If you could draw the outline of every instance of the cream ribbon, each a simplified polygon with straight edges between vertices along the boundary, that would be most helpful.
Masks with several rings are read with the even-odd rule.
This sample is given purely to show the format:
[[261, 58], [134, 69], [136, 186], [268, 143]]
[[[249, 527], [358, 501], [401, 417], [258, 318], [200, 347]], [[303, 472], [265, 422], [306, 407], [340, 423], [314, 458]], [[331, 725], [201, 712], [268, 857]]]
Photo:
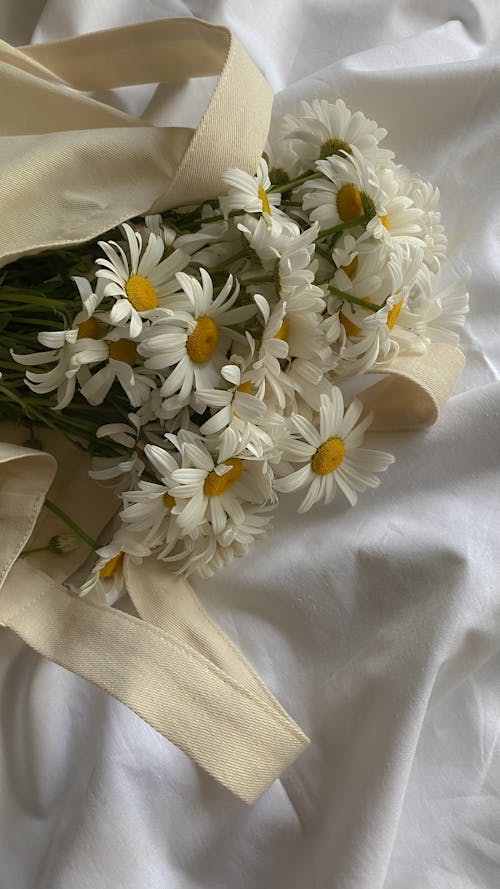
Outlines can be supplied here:
[[450, 396], [464, 367], [465, 359], [461, 350], [451, 344], [431, 342], [426, 352], [421, 355], [399, 355], [391, 361], [390, 365], [381, 369], [374, 368], [372, 373], [384, 375], [383, 379], [360, 394], [366, 412], [373, 411], [373, 422], [370, 429], [374, 431], [419, 429], [433, 424], [438, 418], [441, 410]]
[[[0, 40], [1, 133], [0, 138], [0, 265], [22, 255], [45, 248], [73, 244], [90, 239], [132, 217], [200, 201], [218, 194], [221, 187], [221, 172], [234, 165], [254, 173], [268, 133], [272, 101], [271, 88], [237, 41], [226, 28], [213, 26], [196, 19], [170, 19], [114, 29], [47, 44], [15, 48]], [[219, 81], [197, 129], [156, 127], [84, 94], [134, 84], [169, 83], [220, 74]]]
[[[86, 679], [120, 700], [195, 760], [204, 769], [247, 803], [253, 802], [307, 746], [308, 740], [230, 641], [212, 621], [187, 582], [170, 574], [160, 562], [153, 558], [140, 565], [126, 564], [127, 587], [139, 618], [87, 598], [77, 598], [45, 572], [36, 567], [37, 556], [18, 558], [30, 537], [56, 471], [56, 461], [51, 455], [11, 444], [1, 444], [0, 453], [0, 624], [11, 629], [37, 652]], [[66, 458], [78, 485], [87, 472], [87, 461], [74, 461], [73, 447], [68, 444]], [[98, 488], [90, 486], [84, 506], [86, 514], [97, 512], [92, 500]], [[59, 485], [58, 502], [73, 500], [72, 491]], [[39, 526], [39, 536], [48, 534], [44, 521]], [[51, 556], [55, 565], [63, 563], [66, 557]]]
[[[16, 49], [0, 41], [0, 86], [2, 95], [0, 204], [0, 264], [39, 249], [84, 242], [130, 217], [212, 197], [220, 191], [220, 172], [233, 165], [253, 173], [267, 135], [271, 104], [270, 88], [229, 31], [192, 19], [176, 19], [132, 26], [45, 45]], [[51, 483], [51, 498], [75, 517], [95, 538], [117, 507], [107, 491], [88, 482], [87, 461], [65, 440], [44, 431], [44, 446], [58, 458], [23, 446], [21, 429], [2, 436], [15, 443], [0, 445], [0, 624], [13, 630], [36, 651], [99, 686], [120, 700], [191, 756], [199, 765], [248, 803], [254, 801], [306, 747], [308, 740], [226, 636], [209, 618], [188, 583], [168, 573], [157, 560], [125, 565], [127, 588], [139, 617], [70, 595], [62, 583], [86, 557], [85, 549], [57, 557], [46, 553], [18, 558], [25, 545], [38, 546], [63, 529], [48, 512], [36, 523]], [[464, 356], [452, 346], [432, 345], [424, 356], [397, 359], [384, 371], [385, 379], [362, 394], [366, 407], [375, 410], [375, 428], [414, 428], [434, 422], [458, 378]], [[220, 79], [198, 129], [155, 127], [81, 93], [135, 83], [167, 83], [220, 73]]]

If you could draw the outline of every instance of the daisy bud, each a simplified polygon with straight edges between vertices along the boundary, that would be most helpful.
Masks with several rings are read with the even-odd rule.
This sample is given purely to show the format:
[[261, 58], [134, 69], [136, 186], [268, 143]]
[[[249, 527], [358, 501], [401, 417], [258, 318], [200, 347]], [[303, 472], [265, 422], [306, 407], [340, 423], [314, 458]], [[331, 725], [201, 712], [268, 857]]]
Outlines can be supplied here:
[[78, 548], [79, 543], [76, 537], [71, 534], [60, 534], [52, 537], [47, 548], [52, 552], [59, 554], [73, 552]]

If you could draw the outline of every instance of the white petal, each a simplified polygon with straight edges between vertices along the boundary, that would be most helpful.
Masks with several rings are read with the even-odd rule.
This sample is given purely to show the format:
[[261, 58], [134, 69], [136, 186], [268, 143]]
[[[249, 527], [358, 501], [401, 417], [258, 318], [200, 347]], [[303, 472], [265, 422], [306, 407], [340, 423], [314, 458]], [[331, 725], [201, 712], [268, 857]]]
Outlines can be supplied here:
[[352, 402], [347, 409], [343, 419], [337, 431], [339, 437], [344, 438], [349, 434], [355, 425], [361, 414], [363, 409], [363, 404], [360, 400], [356, 398]]
[[115, 325], [120, 325], [122, 322], [130, 317], [132, 311], [132, 307], [128, 299], [123, 298], [118, 300], [113, 306], [109, 315], [111, 323]]
[[356, 505], [358, 497], [356, 492], [349, 485], [343, 474], [337, 470], [335, 473], [335, 478], [338, 485], [340, 489], [344, 494], [353, 507]]
[[218, 496], [209, 497], [209, 510], [213, 529], [216, 534], [220, 534], [224, 529], [227, 522], [226, 514], [221, 501]]
[[206, 477], [206, 470], [195, 468], [181, 468], [175, 470], [172, 474], [173, 481], [180, 484], [203, 484]]
[[321, 439], [318, 432], [309, 420], [299, 414], [292, 414], [291, 418], [292, 422], [306, 441], [314, 447], [317, 448], [321, 445]]
[[235, 386], [239, 386], [241, 379], [241, 373], [240, 369], [237, 365], [229, 364], [223, 366], [221, 370], [221, 374], [223, 378]]
[[279, 479], [275, 479], [274, 484], [274, 488], [279, 491], [285, 493], [289, 493], [302, 487], [312, 479], [312, 471], [309, 463], [304, 466], [290, 475]]
[[309, 489], [306, 495], [300, 505], [298, 511], [301, 514], [306, 512], [317, 502], [321, 499], [325, 485], [323, 477], [316, 476], [312, 481]]
[[183, 446], [183, 452], [194, 465], [196, 468], [204, 470], [207, 472], [211, 471], [214, 467], [214, 463], [208, 452], [197, 445], [193, 443], [185, 443]]

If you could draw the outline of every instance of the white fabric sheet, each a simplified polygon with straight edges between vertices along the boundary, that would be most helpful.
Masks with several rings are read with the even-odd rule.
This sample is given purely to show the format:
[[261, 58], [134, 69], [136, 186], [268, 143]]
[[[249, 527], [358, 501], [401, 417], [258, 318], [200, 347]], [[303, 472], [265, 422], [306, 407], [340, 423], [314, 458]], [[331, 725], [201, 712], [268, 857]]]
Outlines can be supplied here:
[[[277, 92], [276, 114], [292, 108], [297, 97], [340, 97], [389, 129], [388, 143], [400, 160], [440, 186], [453, 270], [460, 274], [466, 262], [472, 267], [471, 311], [463, 343], [468, 363], [458, 388], [436, 427], [424, 432], [374, 436], [374, 443], [394, 452], [397, 459], [380, 488], [365, 495], [354, 511], [341, 499], [300, 519], [284, 507], [269, 540], [213, 581], [196, 585], [205, 604], [312, 739], [310, 750], [251, 808], [236, 800], [128, 710], [79, 679], [36, 656], [7, 630], [0, 634], [0, 889], [308, 889], [497, 889], [500, 884], [500, 599], [499, 497], [500, 383], [500, 10], [497, 0], [276, 0], [272, 1], [80, 0], [3, 0], [0, 9], [0, 35], [14, 43], [43, 41], [110, 26], [176, 15], [194, 15], [232, 27]], [[128, 94], [119, 101], [144, 103], [145, 94]]]

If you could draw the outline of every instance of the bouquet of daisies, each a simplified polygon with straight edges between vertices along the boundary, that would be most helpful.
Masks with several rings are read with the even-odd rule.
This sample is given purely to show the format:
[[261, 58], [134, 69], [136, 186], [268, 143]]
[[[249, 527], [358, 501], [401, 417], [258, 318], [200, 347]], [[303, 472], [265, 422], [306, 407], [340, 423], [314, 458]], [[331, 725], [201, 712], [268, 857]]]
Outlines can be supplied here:
[[448, 245], [438, 209], [439, 190], [395, 162], [393, 153], [380, 145], [387, 132], [340, 100], [302, 102], [298, 113], [283, 119], [279, 138], [268, 148], [255, 176], [233, 168], [224, 173], [224, 193], [200, 206], [130, 221], [94, 242], [18, 260], [0, 272], [0, 396], [3, 414], [27, 425], [32, 447], [40, 424], [59, 429], [95, 457], [91, 477], [116, 488], [118, 516], [104, 546], [85, 538], [96, 551], [96, 563], [78, 592], [98, 594], [112, 604], [122, 592], [123, 555], [139, 560], [153, 555], [176, 573], [209, 577], [267, 533], [280, 496], [300, 490], [299, 513], [333, 499], [338, 490], [354, 506], [359, 493], [377, 485], [394, 456], [366, 446], [365, 435], [372, 420], [357, 397], [346, 406], [341, 388], [347, 379], [385, 370], [397, 355], [424, 353], [432, 341], [456, 343], [468, 309], [465, 277], [443, 287], [439, 278]]

